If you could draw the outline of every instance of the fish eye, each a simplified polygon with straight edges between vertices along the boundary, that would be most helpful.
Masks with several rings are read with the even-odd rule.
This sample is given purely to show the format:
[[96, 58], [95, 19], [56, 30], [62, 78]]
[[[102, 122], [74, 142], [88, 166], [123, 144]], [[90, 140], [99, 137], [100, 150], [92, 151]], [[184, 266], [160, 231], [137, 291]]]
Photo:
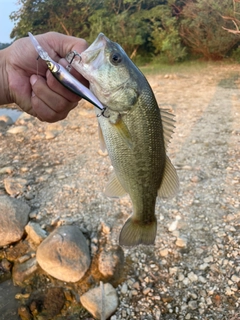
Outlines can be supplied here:
[[114, 65], [119, 65], [117, 64], [121, 63], [122, 59], [122, 57], [120, 53], [118, 52], [113, 52], [110, 58], [111, 63]]

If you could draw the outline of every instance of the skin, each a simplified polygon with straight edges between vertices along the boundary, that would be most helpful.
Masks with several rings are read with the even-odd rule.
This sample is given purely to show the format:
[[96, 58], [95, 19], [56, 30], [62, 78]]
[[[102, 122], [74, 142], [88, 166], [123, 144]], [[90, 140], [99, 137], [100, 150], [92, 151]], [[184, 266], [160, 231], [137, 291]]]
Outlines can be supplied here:
[[[5, 104], [16, 103], [21, 109], [42, 121], [51, 122], [55, 122], [66, 118], [70, 110], [77, 106], [80, 97], [71, 92], [65, 88], [56, 80], [48, 69], [46, 63], [40, 59], [37, 62], [37, 53], [28, 37], [17, 40], [4, 50], [0, 50], [0, 105]], [[53, 60], [65, 66], [68, 64], [64, 58], [69, 51], [75, 50], [80, 53], [85, 50], [88, 46], [85, 40], [53, 32], [47, 33], [36, 36], [37, 40], [43, 48], [50, 56]], [[71, 70], [72, 75], [82, 82], [87, 87], [88, 83], [77, 71]]]

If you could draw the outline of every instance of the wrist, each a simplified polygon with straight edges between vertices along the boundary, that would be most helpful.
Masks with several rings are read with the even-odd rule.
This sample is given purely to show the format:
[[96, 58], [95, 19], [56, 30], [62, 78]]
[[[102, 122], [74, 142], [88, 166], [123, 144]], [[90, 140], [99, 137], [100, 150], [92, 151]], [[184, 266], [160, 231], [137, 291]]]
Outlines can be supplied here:
[[6, 48], [7, 49], [0, 50], [0, 105], [4, 104], [8, 104], [13, 102], [10, 96], [8, 76], [7, 69], [7, 59], [8, 49]]

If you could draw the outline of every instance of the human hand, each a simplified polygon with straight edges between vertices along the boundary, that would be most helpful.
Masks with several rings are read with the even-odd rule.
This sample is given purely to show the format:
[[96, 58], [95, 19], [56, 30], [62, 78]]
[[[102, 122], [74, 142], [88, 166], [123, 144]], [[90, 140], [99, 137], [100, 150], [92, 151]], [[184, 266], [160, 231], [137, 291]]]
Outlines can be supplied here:
[[[1, 80], [3, 84], [3, 89], [4, 93], [2, 94], [0, 89], [0, 103], [10, 103], [15, 102], [24, 111], [36, 117], [42, 121], [53, 122], [61, 120], [65, 118], [71, 109], [77, 105], [80, 97], [68, 90], [56, 80], [48, 69], [46, 63], [40, 59], [37, 62], [37, 54], [29, 38], [23, 38], [16, 41], [10, 46], [0, 52], [0, 59], [6, 63], [0, 62], [4, 68]], [[39, 35], [36, 38], [40, 44], [53, 60], [65, 66], [68, 64], [64, 58], [69, 51], [75, 50], [80, 53], [87, 48], [87, 44], [85, 40], [53, 32]], [[86, 86], [88, 82], [76, 71], [72, 69], [71, 73]]]

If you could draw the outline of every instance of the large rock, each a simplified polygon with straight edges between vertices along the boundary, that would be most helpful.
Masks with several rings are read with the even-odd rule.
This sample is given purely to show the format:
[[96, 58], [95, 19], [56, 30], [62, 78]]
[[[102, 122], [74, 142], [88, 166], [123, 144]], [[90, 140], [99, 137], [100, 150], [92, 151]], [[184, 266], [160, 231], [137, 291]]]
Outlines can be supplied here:
[[28, 221], [28, 216], [30, 211], [30, 207], [25, 203], [23, 201], [5, 196], [0, 196], [0, 247], [7, 245], [20, 240], [23, 235], [25, 226]]
[[90, 258], [89, 249], [85, 238], [80, 230], [75, 226], [63, 226], [54, 230], [40, 245], [37, 250], [37, 261], [43, 270], [44, 270], [52, 276], [60, 280], [68, 282], [75, 282], [80, 280], [88, 269], [90, 265]]
[[112, 285], [108, 283], [90, 290], [84, 294], [80, 297], [80, 300], [83, 306], [97, 319], [107, 319], [114, 313], [118, 306], [118, 299], [116, 291]]
[[100, 253], [98, 263], [98, 267], [100, 272], [105, 278], [112, 279], [119, 279], [124, 268], [124, 254], [123, 250], [120, 246], [116, 245], [117, 246], [112, 246], [104, 248]]

